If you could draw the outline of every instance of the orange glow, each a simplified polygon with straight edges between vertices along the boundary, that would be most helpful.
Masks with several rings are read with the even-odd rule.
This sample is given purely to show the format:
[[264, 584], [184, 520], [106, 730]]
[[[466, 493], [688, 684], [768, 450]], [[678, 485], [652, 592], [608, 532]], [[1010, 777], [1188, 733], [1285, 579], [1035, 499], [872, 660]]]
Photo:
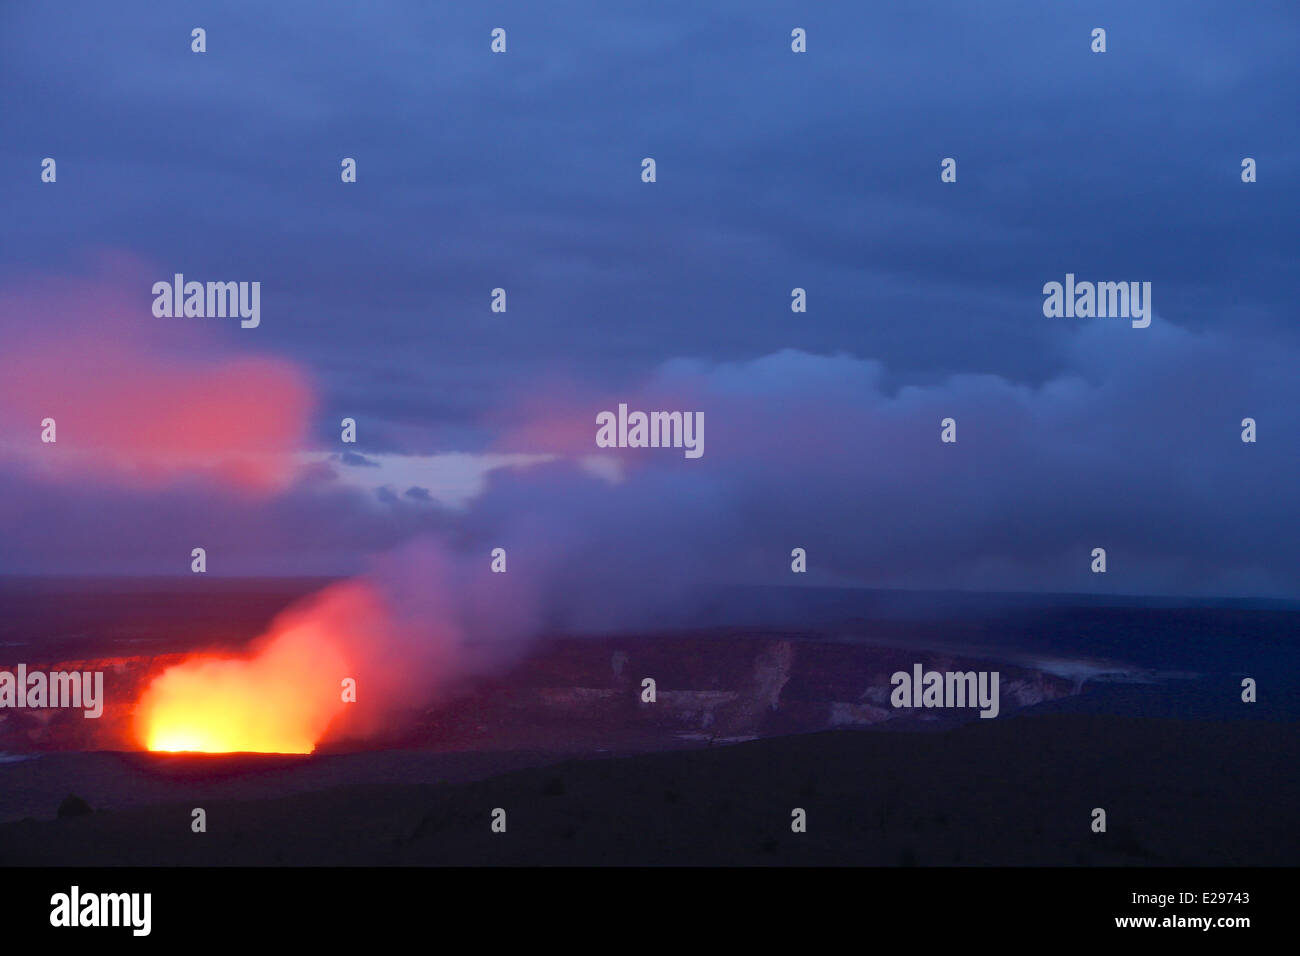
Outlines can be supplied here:
[[152, 681], [137, 705], [135, 716], [137, 733], [142, 744], [150, 751], [227, 753], [240, 752], [310, 754], [336, 715], [343, 709], [342, 680], [349, 675], [348, 665], [337, 643], [318, 626], [301, 621], [294, 627], [272, 635], [251, 658], [232, 658], [201, 654], [169, 668]]

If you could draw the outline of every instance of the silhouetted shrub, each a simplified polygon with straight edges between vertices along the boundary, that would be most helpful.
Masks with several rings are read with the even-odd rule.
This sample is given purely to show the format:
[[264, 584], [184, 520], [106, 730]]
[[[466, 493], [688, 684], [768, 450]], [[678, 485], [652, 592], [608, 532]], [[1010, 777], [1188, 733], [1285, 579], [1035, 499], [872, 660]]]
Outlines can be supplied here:
[[89, 804], [79, 796], [69, 794], [60, 804], [57, 810], [57, 818], [66, 818], [90, 815], [94, 812]]

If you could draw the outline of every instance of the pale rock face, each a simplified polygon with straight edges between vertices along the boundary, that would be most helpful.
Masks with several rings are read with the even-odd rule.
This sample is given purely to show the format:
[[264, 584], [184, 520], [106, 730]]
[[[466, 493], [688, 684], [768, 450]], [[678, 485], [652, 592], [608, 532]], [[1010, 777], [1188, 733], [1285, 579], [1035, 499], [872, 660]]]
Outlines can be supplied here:
[[703, 728], [712, 726], [715, 719], [715, 710], [719, 707], [735, 702], [739, 696], [735, 691], [659, 691], [659, 706], [665, 707], [671, 718], [686, 724], [699, 726]]
[[860, 699], [868, 701], [880, 707], [886, 707], [889, 705], [890, 687], [882, 684], [873, 684], [867, 688], [862, 694]]
[[754, 679], [756, 690], [756, 700], [770, 709], [777, 709], [781, 694], [790, 677], [790, 673], [795, 654], [793, 642], [783, 639], [772, 644], [756, 659], [754, 667]]
[[[911, 651], [758, 635], [729, 634], [705, 639], [668, 637], [631, 644], [625, 639], [576, 638], [540, 649], [534, 662], [486, 688], [468, 687], [462, 696], [433, 700], [400, 739], [403, 745], [470, 748], [490, 738], [495, 745], [634, 748], [688, 741], [718, 744], [767, 735], [867, 726], [905, 716], [890, 705], [890, 673], [912, 659]], [[10, 754], [57, 750], [119, 750], [136, 748], [128, 707], [111, 707], [111, 701], [134, 701], [150, 677], [183, 657], [174, 654], [105, 657], [92, 660], [30, 661], [44, 670], [103, 670], [108, 707], [102, 720], [75, 719], [57, 710], [0, 710], [0, 752]], [[1090, 677], [1114, 671], [1113, 665], [1037, 660], [1030, 667], [947, 655], [921, 655], [927, 668], [964, 670], [984, 667], [1002, 671], [1002, 713], [1077, 693], [1084, 673]], [[657, 703], [641, 702], [640, 680], [648, 675], [658, 679]]]
[[889, 719], [894, 716], [894, 711], [869, 704], [855, 704], [847, 702], [831, 702], [828, 727], [861, 726], [878, 723]]
[[1053, 693], [1039, 680], [1017, 680], [1009, 683], [1004, 687], [1003, 692], [1007, 699], [1008, 704], [1018, 707], [1031, 706], [1059, 696]]

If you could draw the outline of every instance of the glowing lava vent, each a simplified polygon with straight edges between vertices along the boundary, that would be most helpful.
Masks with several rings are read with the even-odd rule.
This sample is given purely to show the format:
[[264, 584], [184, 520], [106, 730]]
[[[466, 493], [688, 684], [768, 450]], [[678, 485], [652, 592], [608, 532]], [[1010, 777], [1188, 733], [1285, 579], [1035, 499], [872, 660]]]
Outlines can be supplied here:
[[232, 658], [200, 653], [162, 672], [146, 689], [135, 709], [136, 730], [141, 743], [150, 751], [226, 753], [235, 752], [310, 754], [343, 706], [340, 680], [348, 674], [347, 663], [333, 640], [319, 628], [304, 623], [270, 636], [251, 657]]

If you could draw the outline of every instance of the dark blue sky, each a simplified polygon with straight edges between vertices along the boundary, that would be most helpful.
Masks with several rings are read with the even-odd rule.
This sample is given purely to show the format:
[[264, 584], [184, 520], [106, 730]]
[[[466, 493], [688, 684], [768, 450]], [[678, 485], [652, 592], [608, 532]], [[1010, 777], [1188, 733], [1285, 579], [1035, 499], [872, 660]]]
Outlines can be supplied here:
[[[1101, 524], [1163, 569], [1115, 589], [1300, 594], [1296, 533], [1300, 331], [1297, 313], [1300, 7], [1292, 3], [840, 3], [124, 4], [0, 5], [0, 291], [39, 278], [104, 280], [103, 253], [131, 256], [145, 277], [120, 280], [159, 340], [174, 328], [148, 314], [147, 284], [171, 276], [262, 281], [262, 327], [252, 331], [210, 320], [221, 351], [284, 357], [305, 371], [318, 394], [314, 446], [334, 450], [341, 415], [364, 421], [364, 454], [482, 452], [537, 415], [530, 391], [563, 381], [584, 430], [606, 396], [646, 396], [686, 367], [707, 395], [756, 395], [750, 410], [810, 406], [793, 433], [856, 419], [844, 406], [905, 417], [913, 393], [928, 444], [943, 413], [985, 426], [1005, 443], [946, 510], [914, 480], [928, 452], [876, 445], [803, 462], [806, 471], [882, 477], [888, 510], [931, 515], [924, 553], [885, 574], [858, 553], [877, 521], [858, 517], [853, 496], [785, 525], [808, 483], [755, 487], [733, 463], [763, 470], [738, 437], [728, 478], [728, 420], [717, 420], [718, 462], [692, 476], [675, 460], [674, 496], [698, 502], [708, 484], [737, 511], [726, 523], [741, 552], [771, 546], [779, 558], [802, 533], [839, 558], [833, 581], [1021, 587], [1092, 586], [1043, 569], [1043, 554], [1073, 554]], [[1116, 320], [1044, 318], [1041, 287], [1070, 271], [1082, 279], [1151, 281], [1157, 322], [1143, 331]], [[246, 555], [240, 567], [289, 571], [331, 554], [367, 553], [446, 522], [413, 494], [410, 515], [367, 516], [327, 545]], [[108, 557], [81, 537], [37, 556], [3, 555], [0, 570], [98, 567]], [[1242, 416], [1262, 422], [1255, 458], [1234, 472]], [[305, 520], [291, 494], [264, 508], [293, 511], [284, 537]], [[1069, 500], [1030, 501], [1033, 489], [1077, 487]], [[58, 184], [38, 182], [43, 156], [58, 159]], [[341, 157], [357, 158], [358, 183], [339, 183]], [[14, 317], [0, 321], [59, 327], [61, 315]], [[494, 286], [508, 289], [508, 314], [488, 311]], [[957, 158], [958, 183], [940, 183], [939, 161]], [[793, 286], [808, 289], [809, 312], [789, 311]], [[508, 53], [491, 55], [489, 32], [508, 30]], [[808, 30], [808, 54], [789, 51], [794, 26]], [[192, 27], [207, 29], [207, 54], [189, 51]], [[643, 156], [657, 159], [658, 183], [639, 181]], [[1244, 156], [1258, 160], [1258, 183], [1240, 182]], [[1108, 53], [1089, 51], [1092, 28], [1106, 28]], [[894, 554], [918, 539], [900, 523]], [[137, 555], [172, 547], [144, 537]], [[12, 517], [15, 541], [36, 532]]]

